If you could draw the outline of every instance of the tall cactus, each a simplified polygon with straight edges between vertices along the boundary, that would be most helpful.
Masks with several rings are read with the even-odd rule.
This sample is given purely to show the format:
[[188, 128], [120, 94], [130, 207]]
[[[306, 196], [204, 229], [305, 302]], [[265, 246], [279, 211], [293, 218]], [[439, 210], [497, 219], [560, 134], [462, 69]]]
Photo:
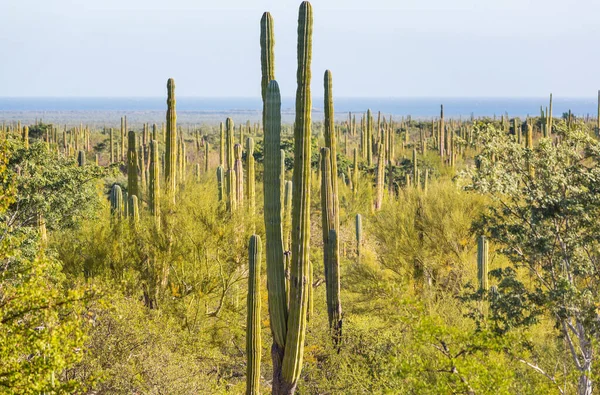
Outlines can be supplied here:
[[[324, 259], [327, 301], [329, 325], [333, 333], [334, 342], [339, 342], [341, 335], [341, 312], [339, 266], [339, 241], [337, 236], [339, 232], [339, 211], [337, 169], [337, 149], [336, 134], [334, 128], [334, 112], [332, 86], [332, 71], [326, 70], [324, 76], [324, 88], [325, 140], [327, 148], [321, 152], [329, 166], [328, 171], [322, 160], [323, 175], [322, 180], [322, 213], [323, 217], [329, 217], [326, 223], [323, 219]], [[331, 193], [331, 199], [327, 199], [323, 194], [327, 192], [328, 187]], [[335, 236], [333, 240], [328, 239], [333, 229]]]
[[126, 116], [125, 116], [121, 118], [121, 160], [126, 163], [127, 159], [126, 155], [126, 151], [125, 147], [126, 147], [125, 142], [127, 138], [127, 125]]
[[22, 139], [24, 143], [24, 147], [25, 149], [29, 149], [29, 130], [28, 126], [24, 126], [22, 132]]
[[413, 179], [415, 182], [415, 187], [418, 188], [419, 186], [417, 182], [418, 176], [418, 167], [417, 156], [417, 152], [416, 148], [413, 148], [412, 158], [413, 174]]
[[150, 140], [150, 156], [149, 160], [150, 164], [149, 177], [149, 192], [148, 194], [150, 211], [155, 218], [155, 222], [157, 226], [160, 224], [160, 199], [159, 176], [159, 166], [160, 166], [158, 153], [159, 149], [157, 140]]
[[235, 162], [234, 160], [235, 184], [235, 194], [236, 198], [237, 206], [243, 207], [243, 202], [244, 198], [243, 191], [244, 178], [243, 174], [242, 153], [242, 148], [241, 144], [234, 144], [234, 154]]
[[236, 186], [234, 166], [234, 126], [233, 120], [231, 118], [227, 118], [226, 123], [226, 165], [227, 163], [226, 172], [226, 183], [227, 205], [228, 212], [234, 212], [237, 206], [235, 189], [236, 191]]
[[254, 142], [253, 138], [249, 137], [246, 140], [247, 169], [246, 173], [246, 177], [247, 183], [246, 188], [247, 200], [250, 214], [255, 214], [255, 170], [254, 147]]
[[130, 220], [133, 227], [136, 228], [139, 223], [140, 218], [139, 209], [139, 201], [137, 196], [135, 195], [129, 195], [130, 215]]
[[281, 176], [281, 152], [280, 148], [281, 136], [281, 103], [279, 87], [276, 81], [272, 80], [268, 83], [264, 105], [265, 122], [264, 127], [264, 213], [266, 240], [266, 255], [268, 295], [271, 331], [273, 335], [273, 361], [274, 369], [273, 394], [281, 394], [280, 389], [282, 385], [281, 369], [286, 341], [288, 316], [285, 283], [283, 242], [282, 233], [280, 186]]
[[[339, 295], [339, 247], [336, 228], [335, 197], [333, 192], [332, 173], [330, 154], [329, 148], [325, 147], [320, 151], [321, 159], [321, 201], [323, 244], [324, 267], [326, 287], [326, 296], [329, 324], [335, 341], [338, 342], [341, 334], [341, 305]], [[329, 236], [334, 235], [333, 241]]]
[[281, 376], [281, 392], [293, 394], [295, 390], [301, 372], [304, 348], [308, 302], [307, 298], [309, 294], [308, 287], [312, 287], [309, 256], [310, 230], [311, 126], [311, 117], [312, 101], [310, 89], [311, 75], [312, 35], [313, 21], [311, 4], [305, 0], [300, 6], [298, 22], [298, 61], [296, 103], [294, 141], [295, 139], [294, 153], [292, 227], [292, 252], [288, 327]]
[[220, 136], [219, 157], [219, 166], [225, 166], [225, 136], [224, 125], [222, 121], [220, 124]]
[[480, 236], [478, 241], [477, 260], [478, 277], [479, 287], [480, 290], [486, 291], [489, 289], [488, 276], [488, 255], [489, 249], [488, 242], [485, 236]]
[[274, 46], [275, 42], [274, 35], [274, 24], [272, 16], [269, 12], [264, 12], [261, 18], [260, 27], [261, 66], [261, 72], [262, 76], [261, 81], [261, 94], [263, 102], [263, 129], [265, 124], [265, 109], [267, 86], [271, 80], [275, 80], [274, 63]]
[[[136, 136], [134, 131], [129, 131], [128, 136], [127, 170], [128, 178], [128, 196], [130, 197], [134, 195], [139, 196], [138, 178], [137, 167], [138, 166], [137, 159], [136, 140]], [[130, 215], [132, 215], [131, 205], [128, 204], [130, 210]]]
[[352, 174], [353, 178], [352, 183], [352, 189], [354, 194], [356, 195], [358, 190], [358, 185], [359, 171], [358, 167], [357, 148], [354, 148], [353, 153], [353, 170]]
[[369, 167], [373, 165], [373, 119], [372, 114], [370, 109], [368, 109], [367, 113], [366, 126], [367, 130], [365, 144], [366, 142], [366, 147], [367, 163]]
[[374, 206], [376, 211], [380, 210], [382, 207], [384, 191], [385, 175], [385, 168], [383, 148], [380, 143], [380, 147], [378, 147], [378, 159], [376, 177], [376, 193], [375, 202]]
[[205, 147], [204, 154], [204, 169], [205, 173], [207, 173], [209, 169], [209, 157], [210, 145], [207, 140], [205, 143], [204, 149]]
[[110, 137], [110, 164], [114, 163], [115, 162], [114, 145], [114, 133], [113, 128], [111, 128], [109, 129]]
[[[285, 183], [284, 194], [284, 207], [283, 224], [283, 228], [284, 250], [289, 251], [291, 250], [291, 220], [292, 206], [293, 184], [292, 180]], [[286, 267], [287, 272], [289, 273], [289, 267]]]
[[438, 138], [439, 152], [442, 162], [445, 154], [445, 129], [444, 116], [444, 112], [443, 105], [441, 105], [440, 115], [439, 128], [439, 140]]
[[249, 243], [249, 261], [248, 284], [247, 309], [246, 342], [247, 365], [246, 384], [246, 395], [259, 395], [260, 384], [261, 340], [261, 325], [260, 318], [261, 306], [260, 283], [261, 249], [261, 238], [257, 235], [251, 235]]
[[175, 195], [177, 182], [176, 178], [177, 166], [177, 139], [176, 116], [175, 81], [171, 78], [167, 82], [168, 95], [167, 100], [166, 129], [166, 140], [165, 171], [166, 191], [168, 196], [175, 202]]

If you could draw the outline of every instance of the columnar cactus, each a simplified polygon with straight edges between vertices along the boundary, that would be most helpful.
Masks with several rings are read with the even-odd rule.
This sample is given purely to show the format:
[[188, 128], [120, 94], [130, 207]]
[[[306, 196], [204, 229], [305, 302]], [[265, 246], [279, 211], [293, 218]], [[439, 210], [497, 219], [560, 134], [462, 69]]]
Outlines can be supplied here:
[[292, 206], [293, 184], [292, 180], [285, 183], [284, 202], [283, 228], [284, 250], [289, 251], [291, 250], [291, 224]]
[[160, 199], [159, 176], [159, 150], [158, 141], [154, 139], [150, 141], [150, 156], [149, 160], [150, 164], [149, 175], [149, 192], [148, 194], [150, 211], [155, 218], [157, 227], [160, 223]]
[[218, 199], [221, 203], [224, 199], [224, 170], [222, 166], [218, 166], [217, 169], [216, 173], [217, 177], [218, 193]]
[[130, 220], [133, 227], [136, 228], [138, 224], [140, 219], [139, 208], [139, 201], [137, 196], [133, 195], [129, 195], [130, 216]]
[[367, 163], [369, 167], [373, 165], [373, 122], [371, 111], [372, 110], [368, 109], [367, 114], [366, 126], [367, 128], [366, 139], [365, 144], [366, 142], [366, 147]]
[[235, 194], [237, 205], [242, 208], [244, 199], [243, 190], [244, 178], [243, 174], [242, 153], [242, 148], [241, 144], [234, 144], [234, 157], [235, 159], [234, 164], [235, 180], [236, 178], [235, 189]]
[[140, 145], [138, 148], [138, 165], [140, 177], [139, 194], [140, 199], [142, 199], [147, 190], [147, 176], [146, 167], [145, 152], [144, 147]]
[[[338, 342], [341, 334], [341, 305], [339, 295], [339, 246], [335, 227], [336, 223], [335, 200], [333, 189], [331, 161], [329, 148], [325, 147], [320, 151], [321, 161], [321, 208], [322, 222], [324, 267], [326, 287], [326, 295], [329, 323], [335, 341]], [[329, 239], [332, 234], [334, 235], [334, 240]]]
[[246, 384], [246, 395], [258, 395], [260, 387], [261, 341], [261, 313], [260, 277], [261, 255], [261, 238], [257, 235], [251, 235], [249, 243], [249, 259], [247, 309], [246, 342], [247, 365]]
[[552, 92], [550, 95], [549, 109], [548, 120], [548, 127], [547, 125], [548, 133], [551, 134], [552, 133], [553, 119], [553, 113], [552, 115], [553, 107], [553, 103]]
[[275, 42], [274, 37], [274, 24], [272, 16], [269, 12], [265, 12], [261, 17], [260, 26], [261, 67], [261, 72], [262, 76], [261, 81], [261, 94], [263, 102], [263, 128], [265, 124], [265, 113], [264, 108], [266, 101], [266, 93], [268, 84], [271, 80], [275, 80], [274, 59], [274, 46]]
[[480, 236], [478, 241], [477, 260], [478, 277], [479, 287], [480, 290], [486, 291], [489, 289], [488, 276], [488, 255], [489, 249], [488, 242], [485, 236]]
[[[413, 168], [413, 180], [415, 180], [416, 181], [418, 177], [418, 171], [417, 156], [417, 152], [416, 148], [414, 148], [412, 158], [413, 158], [412, 162]], [[415, 187], [418, 187], [418, 183], [415, 182]]]
[[125, 162], [126, 163], [127, 161], [125, 145], [125, 142], [127, 138], [127, 135], [126, 116], [125, 116], [121, 118], [121, 161]]
[[247, 173], [246, 177], [247, 181], [246, 190], [249, 212], [254, 215], [255, 211], [255, 170], [254, 147], [254, 142], [253, 138], [249, 137], [246, 140], [247, 169], [246, 173]]
[[22, 139], [24, 143], [24, 147], [25, 149], [29, 149], [29, 130], [28, 126], [24, 126], [22, 132]]
[[[136, 140], [136, 136], [134, 131], [129, 131], [128, 136], [128, 158], [127, 163], [128, 185], [128, 196], [130, 197], [134, 195], [137, 196], [139, 195], [138, 179], [137, 166], [138, 166], [137, 159]], [[129, 207], [131, 209], [130, 204]], [[132, 213], [130, 210], [130, 214]]]
[[77, 159], [79, 167], [81, 167], [85, 166], [86, 159], [85, 154], [86, 153], [82, 150], [79, 150], [78, 153], [78, 159]]
[[358, 181], [359, 173], [357, 153], [357, 148], [354, 148], [353, 153], [353, 170], [352, 177], [353, 175], [352, 188], [353, 192], [356, 196], [358, 189]]
[[230, 212], [234, 212], [237, 206], [236, 197], [236, 186], [234, 166], [234, 146], [233, 142], [234, 138], [234, 124], [232, 118], [227, 118], [226, 123], [226, 162], [227, 166], [226, 171], [226, 183], [227, 205], [227, 210]]
[[438, 144], [439, 148], [439, 152], [442, 162], [445, 154], [445, 146], [444, 148], [445, 140], [445, 129], [444, 118], [443, 105], [441, 105], [440, 115], [439, 128], [438, 132], [439, 136]]
[[285, 283], [283, 242], [282, 231], [280, 186], [281, 178], [281, 152], [280, 148], [281, 134], [281, 102], [278, 84], [273, 80], [268, 83], [264, 104], [264, 213], [266, 240], [266, 255], [268, 295], [271, 329], [273, 336], [274, 379], [273, 392], [279, 394], [279, 388], [283, 385], [281, 375], [282, 362], [286, 341], [288, 316]]
[[113, 184], [111, 188], [110, 195], [110, 199], [111, 213], [112, 217], [117, 219], [121, 219], [124, 213], [123, 197], [123, 193], [121, 187], [117, 184]]
[[176, 178], [177, 164], [177, 139], [176, 116], [175, 84], [173, 79], [169, 78], [167, 85], [168, 94], [167, 103], [166, 126], [166, 144], [165, 167], [165, 171], [166, 191], [168, 196], [175, 202], [175, 195], [177, 182]]

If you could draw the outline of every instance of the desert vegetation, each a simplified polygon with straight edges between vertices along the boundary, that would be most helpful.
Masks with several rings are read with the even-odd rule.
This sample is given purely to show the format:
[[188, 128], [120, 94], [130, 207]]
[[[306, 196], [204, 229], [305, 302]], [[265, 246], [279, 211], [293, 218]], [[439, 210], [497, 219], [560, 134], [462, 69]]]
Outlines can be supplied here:
[[[313, 11], [310, 2], [301, 3], [298, 16], [295, 123], [282, 125], [278, 74], [295, 71], [276, 69], [274, 19], [267, 11], [260, 19], [262, 121], [226, 118], [221, 123], [196, 127], [178, 124], [175, 80], [167, 80], [165, 120], [161, 125], [120, 121], [120, 128], [74, 125], [3, 123], [0, 136], [0, 392], [10, 394], [455, 394], [593, 394], [600, 369], [596, 358], [600, 329], [599, 300], [600, 218], [600, 117], [553, 116], [552, 99], [533, 117], [445, 119], [443, 106], [435, 119], [394, 118], [375, 109], [341, 115], [335, 112], [335, 70], [311, 70]], [[311, 78], [322, 78], [324, 103], [312, 102]], [[311, 119], [315, 106], [323, 109], [324, 120]]]

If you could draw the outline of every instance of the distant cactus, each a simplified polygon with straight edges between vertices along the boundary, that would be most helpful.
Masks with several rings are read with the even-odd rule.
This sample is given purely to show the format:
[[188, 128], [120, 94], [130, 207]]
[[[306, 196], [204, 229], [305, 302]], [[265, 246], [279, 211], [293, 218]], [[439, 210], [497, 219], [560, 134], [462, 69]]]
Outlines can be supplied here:
[[246, 188], [247, 200], [250, 214], [255, 214], [255, 170], [254, 147], [254, 141], [250, 136], [246, 140], [247, 169], [246, 174], [247, 183]]
[[210, 145], [207, 140], [205, 143], [204, 149], [205, 147], [204, 154], [204, 169], [205, 173], [208, 173], [209, 167], [209, 157]]
[[235, 183], [235, 193], [237, 205], [239, 207], [243, 207], [244, 201], [243, 189], [244, 181], [243, 169], [242, 158], [242, 148], [241, 144], [234, 144], [234, 169], [236, 182]]
[[221, 121], [220, 126], [220, 132], [219, 161], [219, 165], [223, 167], [224, 165], [225, 167], [225, 136], [224, 125]]
[[489, 249], [488, 242], [485, 236], [480, 236], [478, 241], [477, 260], [478, 277], [479, 285], [479, 289], [485, 291], [489, 290], [488, 275], [488, 253]]
[[[418, 170], [417, 155], [417, 151], [415, 147], [413, 150], [412, 158], [413, 158], [412, 162], [413, 170], [413, 180], [417, 181], [416, 180], [418, 179]], [[415, 187], [417, 187], [419, 186], [417, 182], [414, 183], [416, 184]]]
[[380, 210], [382, 207], [384, 191], [385, 179], [385, 171], [384, 156], [382, 147], [380, 146], [378, 149], [378, 159], [376, 175], [376, 191], [375, 204], [374, 206], [376, 211]]
[[24, 143], [24, 147], [25, 149], [29, 149], [29, 130], [28, 126], [24, 126], [22, 132], [22, 139]]
[[[127, 188], [129, 196], [138, 196], [139, 192], [137, 166], [138, 166], [137, 159], [136, 140], [136, 136], [134, 131], [129, 131], [128, 138], [128, 156], [127, 165], [128, 183]], [[130, 204], [128, 204], [130, 211], [130, 216], [132, 213]]]
[[356, 196], [358, 189], [358, 183], [359, 173], [357, 153], [357, 148], [354, 148], [353, 153], [353, 168], [352, 177], [353, 175], [352, 188], [353, 192]]
[[114, 135], [113, 128], [111, 128], [109, 129], [110, 137], [110, 164], [114, 163], [115, 162], [114, 143]]
[[442, 157], [442, 162], [445, 155], [445, 145], [444, 147], [446, 136], [445, 138], [445, 133], [444, 112], [443, 105], [441, 105], [440, 116], [439, 127], [438, 131], [439, 135], [438, 143], [439, 147], [439, 152], [441, 159]]
[[373, 145], [372, 147], [373, 141], [373, 120], [370, 108], [369, 110], [368, 108], [367, 115], [366, 125], [367, 129], [366, 138], [365, 144], [366, 142], [366, 147], [367, 163], [369, 167], [373, 165]]
[[261, 318], [260, 272], [261, 260], [261, 241], [259, 235], [254, 235], [250, 236], [249, 249], [248, 284], [247, 309], [246, 342], [247, 366], [246, 373], [246, 395], [258, 395], [260, 387], [260, 368], [262, 347], [261, 346]]
[[232, 118], [227, 118], [226, 123], [226, 172], [226, 185], [227, 205], [227, 209], [230, 213], [236, 210], [237, 205], [236, 198], [236, 186], [234, 166], [234, 146], [233, 142], [234, 138], [234, 124]]
[[85, 153], [83, 150], [79, 150], [78, 153], [78, 157], [77, 159], [79, 167], [81, 167], [85, 166], [86, 162], [86, 158]]
[[165, 173], [166, 187], [167, 194], [172, 200], [174, 203], [177, 182], [176, 178], [177, 164], [177, 142], [176, 111], [175, 86], [174, 80], [170, 78], [167, 84], [168, 95], [167, 102], [166, 129]]

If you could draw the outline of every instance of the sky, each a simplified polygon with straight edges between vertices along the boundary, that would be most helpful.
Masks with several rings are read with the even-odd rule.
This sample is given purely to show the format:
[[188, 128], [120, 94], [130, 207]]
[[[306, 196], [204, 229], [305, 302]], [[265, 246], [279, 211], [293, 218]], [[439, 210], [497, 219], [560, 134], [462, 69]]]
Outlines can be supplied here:
[[[332, 70], [334, 95], [341, 97], [545, 97], [551, 92], [557, 97], [595, 97], [600, 86], [600, 23], [600, 0], [313, 0], [314, 15], [312, 81], [313, 96], [323, 96], [323, 71]], [[263, 11], [271, 11], [275, 26], [275, 73], [283, 95], [291, 98], [295, 94], [297, 19], [300, 1], [275, 0], [0, 0], [0, 97], [72, 96], [95, 97], [158, 97], [166, 95], [166, 82], [169, 77], [175, 78], [178, 96], [222, 97], [252, 97], [260, 95], [260, 19]]]

